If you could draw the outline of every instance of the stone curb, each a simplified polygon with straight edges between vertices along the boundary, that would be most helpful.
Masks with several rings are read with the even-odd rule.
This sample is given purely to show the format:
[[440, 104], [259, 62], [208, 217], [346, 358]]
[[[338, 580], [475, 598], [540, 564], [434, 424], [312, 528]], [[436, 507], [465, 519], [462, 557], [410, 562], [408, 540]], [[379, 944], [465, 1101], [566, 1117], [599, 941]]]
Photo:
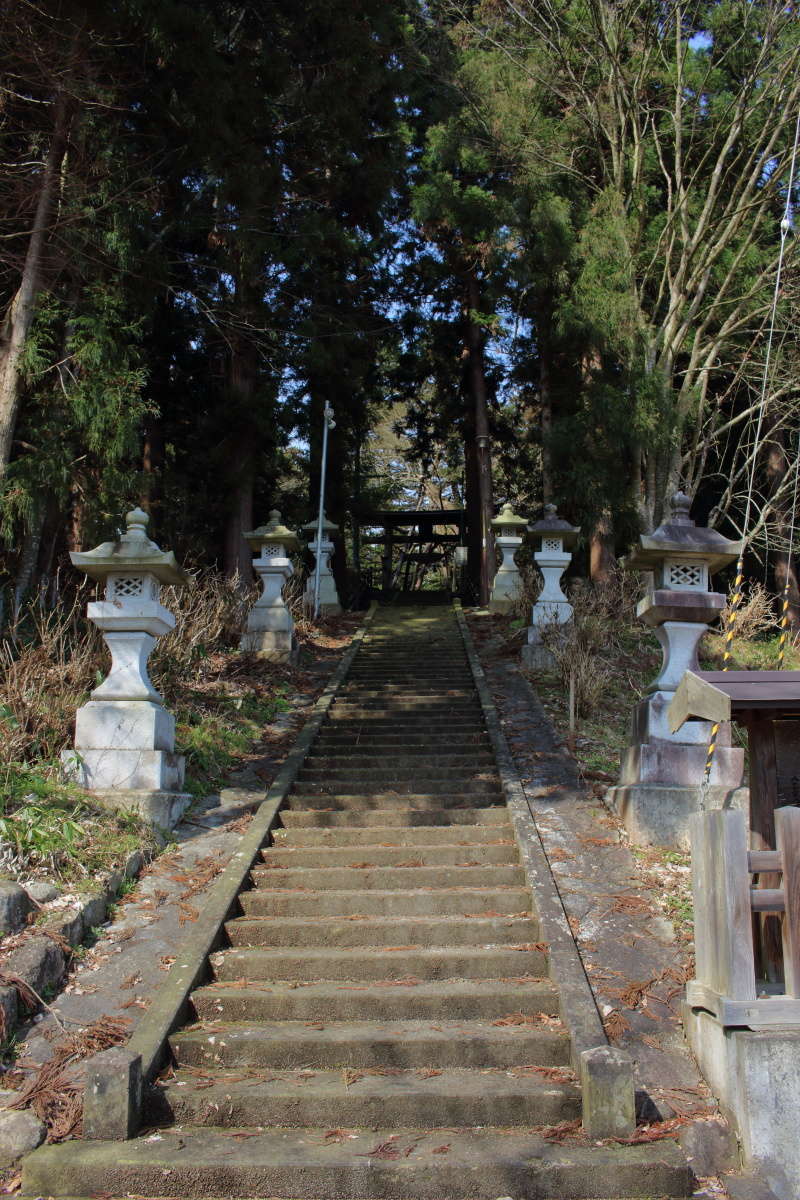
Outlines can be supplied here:
[[[528, 883], [534, 895], [543, 940], [548, 943], [552, 975], [559, 988], [562, 1019], [570, 1034], [572, 1066], [580, 1076], [585, 1061], [582, 1056], [598, 1049], [608, 1047], [608, 1039], [552, 873], [512, 755], [507, 742], [465, 619], [460, 601], [453, 602], [456, 618], [461, 632], [487, 728], [496, 757], [498, 770], [519, 846]], [[629, 1112], [633, 1107], [633, 1062], [626, 1056], [628, 1066], [624, 1091], [630, 1091]], [[584, 1121], [595, 1127], [596, 1113], [587, 1114], [584, 1107]]]
[[[127, 1047], [129, 1054], [141, 1060], [140, 1075], [144, 1086], [151, 1080], [161, 1065], [169, 1036], [183, 1021], [190, 994], [206, 974], [209, 956], [217, 947], [224, 934], [223, 927], [276, 820], [279, 811], [289, 792], [340, 686], [347, 674], [373, 618], [377, 605], [372, 604], [360, 629], [356, 631], [350, 646], [324, 690], [313, 706], [312, 713], [259, 807], [237, 850], [208, 893], [201, 913], [177, 960], [152, 998], [152, 1003], [138, 1024]], [[115, 1108], [119, 1116], [116, 1135], [118, 1139], [129, 1138], [139, 1125], [140, 1095], [122, 1081]], [[87, 1078], [97, 1074], [103, 1066], [87, 1059]], [[108, 1129], [104, 1128], [103, 1137], [110, 1137]]]
[[115, 902], [124, 881], [137, 878], [150, 856], [141, 850], [134, 850], [128, 854], [123, 866], [110, 872], [97, 892], [79, 899], [78, 903], [68, 909], [53, 912], [40, 931], [7, 956], [0, 966], [0, 978], [14, 976], [21, 984], [0, 984], [0, 1035], [7, 1039], [22, 1022], [28, 1020], [40, 1008], [26, 1009], [20, 998], [19, 989], [23, 984], [40, 997], [46, 989], [55, 988], [61, 981], [69, 959], [59, 942], [67, 942], [71, 948], [80, 945], [89, 932], [105, 920], [108, 907]]

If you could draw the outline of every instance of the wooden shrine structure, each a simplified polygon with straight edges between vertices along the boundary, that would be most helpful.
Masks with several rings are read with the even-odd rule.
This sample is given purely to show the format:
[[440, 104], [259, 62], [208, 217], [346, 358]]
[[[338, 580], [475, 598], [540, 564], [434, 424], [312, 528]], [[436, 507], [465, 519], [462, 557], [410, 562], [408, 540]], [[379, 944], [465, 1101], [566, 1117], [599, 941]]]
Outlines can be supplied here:
[[690, 716], [719, 723], [731, 720], [747, 729], [749, 742], [750, 828], [748, 837], [745, 813], [734, 810], [703, 811], [691, 817], [693, 891], [695, 914], [696, 978], [686, 986], [689, 1006], [711, 1012], [723, 1027], [743, 1026], [752, 1029], [800, 1025], [800, 672], [794, 671], [685, 672], [669, 710], [670, 726], [675, 730]]

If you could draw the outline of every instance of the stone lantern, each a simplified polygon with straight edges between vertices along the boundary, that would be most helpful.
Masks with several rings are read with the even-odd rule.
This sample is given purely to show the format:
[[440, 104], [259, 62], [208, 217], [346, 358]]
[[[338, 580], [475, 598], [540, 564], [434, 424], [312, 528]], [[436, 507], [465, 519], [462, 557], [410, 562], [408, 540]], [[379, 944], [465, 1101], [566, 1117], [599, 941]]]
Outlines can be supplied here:
[[294, 623], [282, 595], [284, 585], [294, 572], [289, 556], [300, 547], [298, 536], [281, 523], [280, 512], [272, 510], [268, 524], [243, 535], [253, 550], [259, 552], [253, 563], [254, 570], [261, 580], [262, 592], [249, 614], [245, 631], [240, 640], [240, 648], [278, 662], [291, 661], [296, 655], [296, 644], [294, 636]]
[[527, 524], [526, 520], [514, 514], [511, 503], [505, 503], [499, 515], [490, 522], [495, 534], [495, 543], [502, 556], [492, 587], [489, 605], [489, 612], [507, 613], [511, 610], [519, 592], [520, 584], [520, 573], [514, 557], [522, 543]]
[[[698, 808], [711, 726], [707, 721], [687, 721], [676, 735], [670, 731], [666, 712], [686, 670], [697, 671], [699, 640], [726, 606], [726, 596], [710, 591], [710, 574], [738, 558], [742, 543], [728, 540], [714, 530], [697, 527], [689, 515], [691, 499], [679, 491], [672, 499], [670, 518], [651, 534], [641, 536], [639, 546], [625, 559], [624, 569], [651, 572], [652, 585], [637, 607], [637, 617], [654, 630], [663, 650], [660, 672], [634, 710], [630, 744], [623, 757], [619, 784], [608, 795], [619, 810], [633, 840], [645, 844], [688, 846], [688, 817]], [[707, 805], [717, 808], [742, 781], [743, 751], [730, 745], [730, 726], [726, 724], [718, 732]]]
[[[302, 531], [308, 534], [309, 549], [313, 552], [319, 564], [319, 612], [323, 615], [339, 615], [342, 610], [333, 576], [331, 571], [330, 560], [334, 547], [332, 538], [340, 528], [323, 514], [322, 531], [322, 539], [317, 549], [317, 538], [318, 524], [316, 520], [311, 521], [302, 527]], [[307, 581], [304, 602], [305, 609], [313, 615], [315, 604], [315, 585], [316, 563]]]
[[545, 629], [567, 624], [573, 618], [573, 610], [561, 588], [561, 577], [572, 560], [572, 552], [581, 530], [558, 517], [556, 506], [549, 504], [545, 506], [545, 516], [530, 527], [529, 531], [540, 541], [540, 547], [533, 557], [543, 577], [543, 588], [532, 609], [531, 622], [527, 632], [527, 645], [522, 648], [522, 663], [529, 668], [551, 668], [554, 664], [554, 657], [543, 643], [542, 633]]
[[135, 811], [158, 827], [171, 828], [192, 797], [182, 792], [185, 759], [174, 752], [174, 717], [165, 708], [147, 673], [147, 661], [158, 637], [169, 633], [175, 626], [175, 616], [159, 602], [161, 584], [185, 585], [187, 578], [171, 552], [163, 552], [147, 535], [148, 514], [137, 508], [125, 515], [127, 530], [116, 542], [107, 542], [90, 551], [70, 554], [72, 564], [105, 586], [105, 600], [89, 603], [86, 615], [102, 632], [113, 659], [108, 676], [91, 694], [91, 699], [76, 712], [75, 751], [65, 751], [62, 758], [66, 772], [78, 783], [114, 807]]

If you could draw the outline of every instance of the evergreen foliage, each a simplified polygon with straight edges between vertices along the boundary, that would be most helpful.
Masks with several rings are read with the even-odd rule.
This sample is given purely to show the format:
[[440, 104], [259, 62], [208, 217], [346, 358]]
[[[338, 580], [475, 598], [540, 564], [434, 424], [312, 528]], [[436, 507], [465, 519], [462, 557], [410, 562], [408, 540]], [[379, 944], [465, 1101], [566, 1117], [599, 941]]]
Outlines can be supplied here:
[[[107, 4], [17, 2], [0, 13], [7, 76], [0, 98], [0, 416], [0, 522], [7, 613], [31, 587], [51, 588], [68, 551], [109, 535], [134, 500], [150, 509], [155, 534], [189, 560], [248, 575], [249, 554], [240, 535], [276, 505], [295, 526], [315, 512], [323, 405], [334, 407], [326, 509], [348, 535], [370, 510], [400, 499], [468, 508], [475, 585], [484, 590], [492, 556], [481, 557], [496, 494], [533, 514], [544, 499], [584, 529], [592, 572], [599, 577], [642, 527], [653, 527], [679, 483], [698, 496], [700, 513], [732, 533], [742, 526], [744, 496], [755, 468], [755, 549], [785, 578], [798, 433], [794, 327], [798, 301], [795, 238], [788, 236], [762, 446], [752, 444], [800, 88], [800, 43], [794, 6], [773, 0], [362, 0], [356, 8], [345, 1], [115, 0]], [[399, 486], [396, 462], [379, 478], [399, 445], [409, 469]], [[339, 540], [333, 568], [345, 584], [344, 539]]]

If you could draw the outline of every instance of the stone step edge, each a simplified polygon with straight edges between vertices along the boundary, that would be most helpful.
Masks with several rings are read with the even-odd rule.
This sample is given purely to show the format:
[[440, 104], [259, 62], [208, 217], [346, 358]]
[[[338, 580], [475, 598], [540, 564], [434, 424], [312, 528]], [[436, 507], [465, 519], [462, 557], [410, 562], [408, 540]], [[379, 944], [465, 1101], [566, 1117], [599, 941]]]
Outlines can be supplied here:
[[128, 1140], [138, 1130], [142, 1117], [142, 1089], [135, 1081], [139, 1078], [146, 1084], [154, 1077], [167, 1054], [169, 1035], [185, 1018], [191, 994], [207, 971], [209, 958], [224, 934], [224, 922], [233, 910], [239, 893], [246, 887], [250, 871], [279, 819], [278, 815], [354, 661], [374, 619], [378, 604], [373, 603], [344, 655], [314, 704], [304, 725], [243, 836], [239, 847], [212, 885], [195, 925], [123, 1051], [106, 1051], [86, 1060], [87, 1085], [84, 1095], [84, 1137]]
[[[533, 897], [533, 910], [539, 921], [541, 938], [549, 947], [549, 974], [559, 991], [560, 1015], [570, 1034], [572, 1067], [583, 1080], [583, 1121], [586, 1128], [593, 1129], [606, 1124], [609, 1112], [629, 1113], [631, 1121], [635, 1121], [634, 1063], [630, 1055], [610, 1046], [588, 977], [554, 877], [524, 791], [521, 780], [469, 630], [460, 601], [455, 599], [453, 606], [473, 676], [487, 731], [494, 749], [497, 767], [528, 884]], [[602, 1061], [615, 1064], [612, 1071], [603, 1072]], [[625, 1133], [623, 1120], [615, 1132]], [[592, 1064], [599, 1064], [599, 1073], [595, 1076]], [[586, 1086], [591, 1074], [594, 1085]]]
[[[224, 1131], [184, 1125], [179, 1134], [166, 1131], [159, 1141], [86, 1141], [44, 1146], [25, 1159], [22, 1182], [27, 1196], [55, 1195], [46, 1185], [55, 1178], [61, 1181], [60, 1196], [73, 1195], [80, 1188], [105, 1194], [130, 1191], [134, 1179], [138, 1195], [198, 1198], [217, 1190], [211, 1181], [224, 1176], [226, 1196], [315, 1196], [368, 1195], [367, 1179], [374, 1181], [377, 1196], [397, 1198], [407, 1192], [417, 1200], [435, 1200], [464, 1195], [483, 1200], [509, 1195], [581, 1197], [606, 1191], [612, 1196], [689, 1196], [690, 1181], [687, 1163], [673, 1141], [630, 1146], [560, 1145], [545, 1141], [535, 1130], [510, 1134], [494, 1129], [403, 1130], [364, 1128], [352, 1131], [356, 1138], [331, 1142], [324, 1127], [268, 1130], [245, 1128]], [[371, 1149], [397, 1143], [401, 1156], [385, 1161]], [[412, 1143], [415, 1150], [409, 1157], [402, 1152]], [[303, 1179], [297, 1177], [302, 1163]]]

